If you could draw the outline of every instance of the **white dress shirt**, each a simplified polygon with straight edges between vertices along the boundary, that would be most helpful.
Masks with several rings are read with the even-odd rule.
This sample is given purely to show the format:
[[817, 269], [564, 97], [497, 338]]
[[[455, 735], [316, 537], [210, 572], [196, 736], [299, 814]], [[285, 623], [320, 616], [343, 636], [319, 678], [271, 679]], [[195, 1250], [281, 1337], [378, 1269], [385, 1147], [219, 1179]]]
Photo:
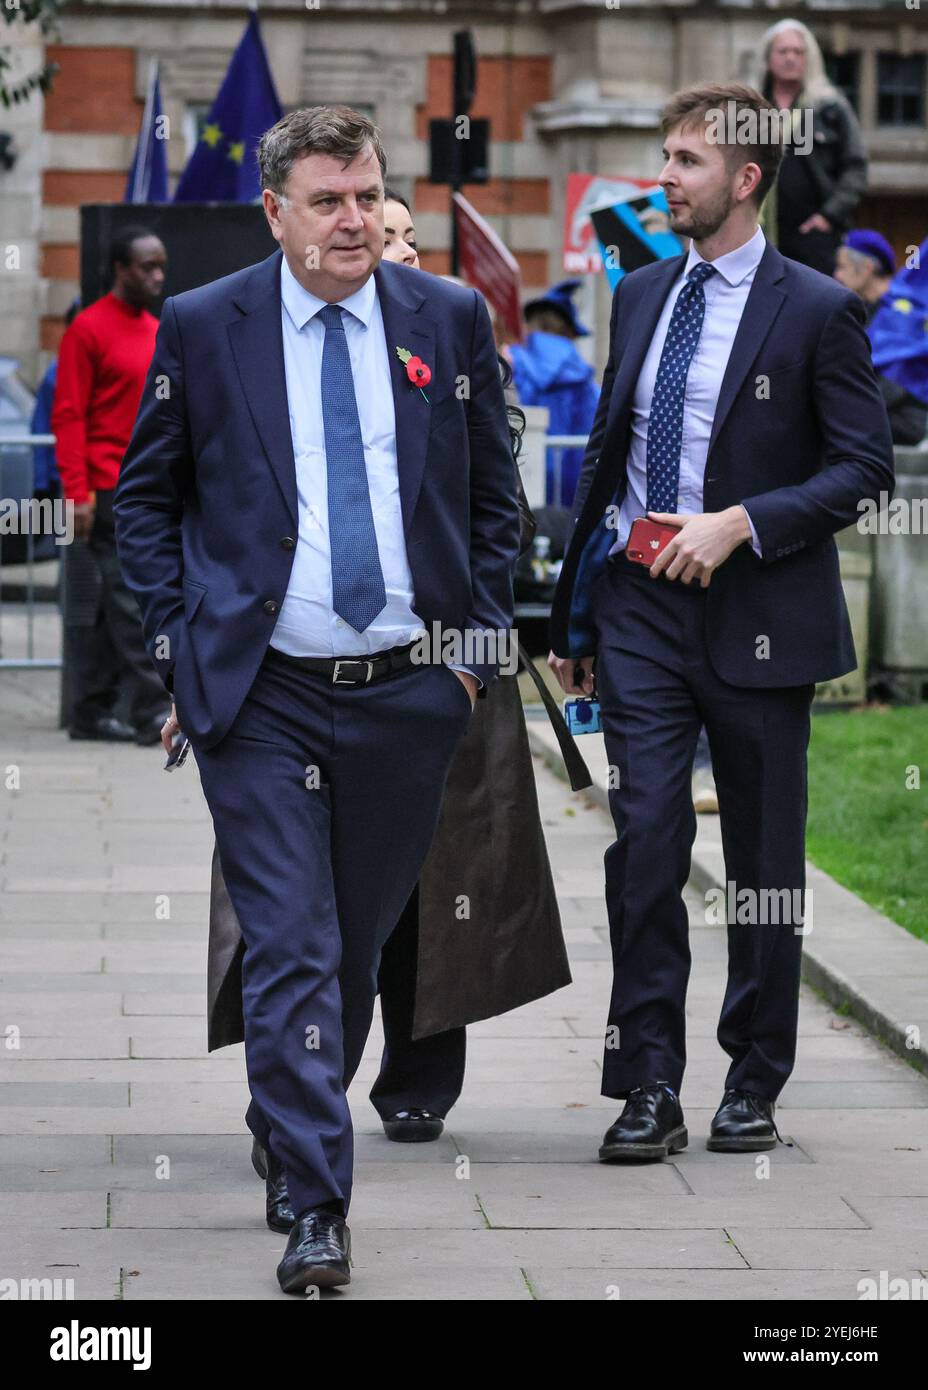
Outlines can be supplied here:
[[[742, 246], [711, 261], [717, 272], [704, 282], [706, 309], [702, 328], [689, 369], [685, 391], [677, 511], [681, 513], [703, 513], [703, 484], [710, 439], [721, 385], [754, 276], [767, 244], [759, 227], [751, 238]], [[661, 355], [674, 307], [690, 270], [703, 260], [691, 242], [688, 257], [665, 302], [636, 384], [631, 421], [631, 437], [626, 466], [628, 487], [620, 510], [617, 538], [609, 553], [614, 554], [625, 548], [633, 520], [647, 514], [647, 434], [651, 403]], [[752, 547], [760, 557], [762, 551], [750, 516]]]
[[412, 641], [426, 629], [413, 609], [414, 591], [407, 555], [399, 489], [394, 410], [389, 354], [374, 277], [340, 303], [352, 370], [378, 551], [386, 592], [386, 606], [361, 634], [333, 611], [325, 442], [321, 403], [321, 374], [325, 327], [316, 316], [326, 303], [300, 285], [283, 257], [281, 265], [281, 307], [287, 394], [299, 506], [298, 535], [291, 575], [270, 645], [294, 656], [364, 656]]

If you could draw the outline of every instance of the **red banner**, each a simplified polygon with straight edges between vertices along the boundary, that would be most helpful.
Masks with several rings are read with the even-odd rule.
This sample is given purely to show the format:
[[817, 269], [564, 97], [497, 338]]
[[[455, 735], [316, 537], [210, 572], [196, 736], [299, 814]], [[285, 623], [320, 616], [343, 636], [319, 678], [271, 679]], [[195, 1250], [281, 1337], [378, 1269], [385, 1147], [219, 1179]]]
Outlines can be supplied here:
[[522, 320], [520, 298], [520, 272], [516, 260], [497, 234], [461, 193], [454, 192], [453, 199], [457, 231], [460, 275], [481, 292], [503, 323], [511, 340], [522, 341]]

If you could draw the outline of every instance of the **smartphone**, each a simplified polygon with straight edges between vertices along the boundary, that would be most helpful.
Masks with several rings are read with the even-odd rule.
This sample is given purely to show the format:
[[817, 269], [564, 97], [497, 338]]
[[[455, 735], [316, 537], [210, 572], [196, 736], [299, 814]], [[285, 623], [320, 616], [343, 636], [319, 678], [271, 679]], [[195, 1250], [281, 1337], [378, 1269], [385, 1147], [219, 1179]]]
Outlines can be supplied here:
[[644, 517], [634, 519], [626, 547], [625, 554], [629, 560], [650, 567], [669, 541], [679, 533], [679, 528], [665, 523], [658, 523]]
[[173, 740], [172, 749], [164, 765], [164, 770], [170, 772], [183, 765], [190, 751], [190, 743], [188, 738], [179, 732]]

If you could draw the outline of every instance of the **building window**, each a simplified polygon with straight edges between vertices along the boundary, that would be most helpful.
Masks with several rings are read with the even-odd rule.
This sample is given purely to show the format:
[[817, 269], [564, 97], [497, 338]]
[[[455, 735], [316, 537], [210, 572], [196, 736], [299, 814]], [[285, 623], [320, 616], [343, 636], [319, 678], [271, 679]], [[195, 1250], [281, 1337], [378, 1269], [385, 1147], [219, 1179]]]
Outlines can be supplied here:
[[923, 125], [925, 117], [925, 96], [926, 60], [924, 54], [904, 56], [880, 52], [878, 56], [877, 75], [877, 120], [879, 125], [890, 126], [908, 126]]
[[825, 54], [825, 65], [828, 78], [847, 100], [855, 112], [859, 114], [859, 89], [860, 55], [858, 51], [840, 54], [832, 53]]

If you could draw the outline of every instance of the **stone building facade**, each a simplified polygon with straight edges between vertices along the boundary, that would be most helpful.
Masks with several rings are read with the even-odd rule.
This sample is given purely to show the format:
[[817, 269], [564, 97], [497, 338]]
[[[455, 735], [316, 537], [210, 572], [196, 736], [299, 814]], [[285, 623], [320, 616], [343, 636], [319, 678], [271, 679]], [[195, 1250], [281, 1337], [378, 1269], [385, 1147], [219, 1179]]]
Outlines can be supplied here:
[[[899, 250], [928, 235], [928, 76], [928, 0], [859, 0], [855, 5], [829, 0], [783, 5], [755, 0], [476, 0], [260, 0], [261, 29], [283, 106], [343, 102], [369, 111], [384, 132], [390, 160], [389, 178], [413, 201], [425, 268], [440, 272], [448, 268], [448, 191], [428, 182], [428, 120], [451, 115], [451, 34], [460, 27], [471, 28], [479, 57], [473, 116], [491, 120], [491, 183], [465, 190], [517, 257], [526, 295], [560, 276], [564, 191], [569, 172], [647, 177], [659, 169], [658, 112], [669, 92], [694, 80], [752, 76], [759, 35], [775, 19], [794, 14], [813, 27], [857, 105], [872, 157], [870, 189], [862, 217], [887, 232]], [[50, 96], [0, 112], [0, 131], [12, 134], [16, 165], [0, 174], [0, 264], [0, 353], [20, 358], [26, 380], [35, 381], [60, 339], [63, 312], [77, 291], [79, 204], [122, 199], [142, 110], [150, 58], [160, 59], [163, 102], [170, 121], [169, 166], [172, 188], [192, 149], [197, 115], [210, 105], [244, 26], [248, 7], [228, 0], [87, 0], [64, 12], [58, 40], [43, 51], [61, 67]], [[603, 275], [588, 286], [585, 306], [603, 340], [609, 305]], [[14, 57], [26, 70], [41, 63], [43, 53], [30, 30], [13, 28]]]

